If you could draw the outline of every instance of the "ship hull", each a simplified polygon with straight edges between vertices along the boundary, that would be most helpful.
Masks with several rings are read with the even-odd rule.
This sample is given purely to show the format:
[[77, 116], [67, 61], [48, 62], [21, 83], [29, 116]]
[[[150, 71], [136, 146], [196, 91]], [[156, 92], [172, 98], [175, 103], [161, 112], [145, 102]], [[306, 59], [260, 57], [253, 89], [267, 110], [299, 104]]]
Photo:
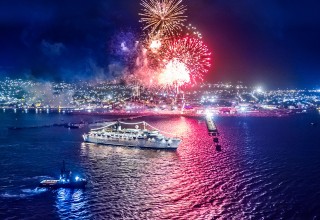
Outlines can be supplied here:
[[58, 180], [44, 180], [46, 181], [42, 181], [39, 185], [39, 187], [48, 188], [58, 189], [59, 188], [72, 188], [76, 189], [85, 188], [87, 181], [72, 182], [68, 183], [62, 183]]
[[178, 146], [181, 141], [179, 140], [172, 140], [170, 143], [166, 141], [147, 140], [143, 139], [115, 139], [107, 138], [109, 139], [104, 138], [92, 137], [85, 135], [84, 134], [83, 138], [85, 142], [98, 144], [114, 146], [121, 146], [132, 147], [141, 148], [158, 149], [175, 150], [179, 147]]

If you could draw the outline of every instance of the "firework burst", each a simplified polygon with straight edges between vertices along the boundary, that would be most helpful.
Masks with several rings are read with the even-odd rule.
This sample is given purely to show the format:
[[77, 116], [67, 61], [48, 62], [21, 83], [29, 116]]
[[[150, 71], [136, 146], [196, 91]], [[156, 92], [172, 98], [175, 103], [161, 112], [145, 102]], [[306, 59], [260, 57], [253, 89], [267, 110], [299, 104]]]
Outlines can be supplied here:
[[144, 25], [143, 29], [145, 31], [141, 38], [132, 33], [121, 33], [115, 38], [113, 54], [120, 57], [125, 67], [123, 71], [123, 80], [129, 84], [135, 85], [140, 85], [151, 90], [158, 89], [164, 91], [173, 91], [173, 88], [178, 93], [179, 89], [202, 80], [204, 75], [207, 73], [211, 65], [211, 54], [202, 40], [202, 34], [192, 25], [184, 26], [186, 19], [185, 13], [187, 9], [182, 3], [183, 0], [141, 0], [142, 11], [138, 14], [141, 16], [140, 22]]
[[195, 37], [201, 39], [202, 39], [202, 34], [198, 31], [196, 27], [195, 27], [190, 24], [186, 26], [185, 25], [184, 31], [186, 36]]
[[158, 79], [158, 83], [159, 85], [168, 86], [176, 85], [177, 86], [182, 86], [182, 85], [190, 82], [190, 73], [186, 65], [178, 60], [179, 59], [173, 59], [168, 62], [160, 73]]
[[145, 23], [144, 30], [149, 30], [149, 35], [153, 36], [155, 35], [166, 36], [170, 36], [175, 35], [176, 32], [181, 30], [184, 25], [183, 23], [186, 21], [187, 16], [183, 14], [187, 11], [186, 6], [182, 5], [182, 0], [142, 0], [141, 5], [143, 8], [141, 13], [138, 14], [141, 16], [140, 22]]
[[161, 55], [159, 56], [164, 65], [172, 60], [176, 60], [184, 64], [187, 68], [190, 75], [191, 82], [193, 83], [197, 82], [198, 79], [203, 80], [203, 75], [208, 72], [211, 65], [211, 54], [208, 49], [206, 45], [200, 39], [191, 37], [186, 37], [182, 38], [173, 38], [165, 42], [165, 44], [162, 48]]

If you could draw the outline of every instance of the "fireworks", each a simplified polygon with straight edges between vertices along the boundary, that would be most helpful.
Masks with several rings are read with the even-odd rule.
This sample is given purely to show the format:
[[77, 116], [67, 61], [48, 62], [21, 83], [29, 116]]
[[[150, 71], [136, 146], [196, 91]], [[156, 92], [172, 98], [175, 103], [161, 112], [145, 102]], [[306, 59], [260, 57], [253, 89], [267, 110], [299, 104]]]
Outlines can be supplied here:
[[149, 35], [153, 36], [155, 35], [166, 36], [170, 36], [175, 35], [176, 31], [181, 31], [187, 16], [183, 14], [187, 11], [186, 6], [182, 5], [181, 6], [182, 0], [142, 0], [141, 4], [143, 8], [140, 14], [141, 18], [140, 22], [145, 23], [144, 30], [149, 30]]
[[196, 27], [195, 27], [190, 24], [186, 26], [184, 31], [186, 35], [187, 36], [196, 37], [200, 39], [202, 39], [202, 34], [198, 31]]
[[186, 65], [178, 60], [179, 59], [173, 59], [168, 62], [165, 66], [163, 70], [159, 75], [158, 80], [159, 85], [169, 86], [172, 85], [176, 85], [180, 86], [186, 83], [190, 83], [190, 73]]
[[172, 60], [177, 60], [185, 65], [190, 75], [191, 80], [194, 84], [198, 79], [203, 79], [203, 75], [208, 71], [211, 65], [211, 60], [210, 58], [211, 54], [208, 50], [207, 46], [199, 39], [191, 37], [185, 37], [183, 38], [174, 38], [166, 42], [166, 44], [163, 48], [161, 55], [162, 62], [166, 63]]
[[124, 61], [125, 67], [123, 73], [125, 81], [131, 84], [137, 84], [142, 85], [151, 89], [160, 88], [166, 90], [176, 89], [177, 92], [181, 86], [188, 84], [193, 84], [200, 80], [203, 80], [204, 75], [207, 73], [211, 65], [211, 54], [202, 40], [202, 35], [193, 25], [183, 26], [186, 19], [186, 7], [182, 4], [182, 0], [141, 0], [142, 12], [138, 14], [141, 16], [140, 22], [144, 24], [143, 30], [146, 31], [142, 39], [137, 40], [137, 36], [131, 32], [119, 34], [116, 39], [114, 54], [122, 56]]
[[146, 47], [151, 50], [152, 53], [157, 53], [161, 47], [162, 45], [162, 41], [161, 37], [157, 36], [153, 36], [155, 37], [152, 37], [149, 39], [148, 40], [146, 43]]
[[152, 40], [149, 46], [149, 47], [153, 53], [155, 53], [161, 48], [161, 44], [162, 44], [160, 40], [153, 40], [153, 42]]
[[210, 56], [211, 54], [208, 50], [207, 46], [201, 41], [202, 35], [197, 29], [190, 24], [184, 28], [186, 7], [182, 4], [182, 0], [142, 0], [141, 4], [143, 8], [140, 14], [141, 20], [145, 25], [143, 29], [148, 31], [148, 37], [145, 46], [148, 51], [149, 62], [153, 60], [152, 65], [154, 72], [153, 76], [158, 79], [157, 83], [161, 85], [175, 84], [180, 86], [189, 83], [194, 83], [198, 80], [203, 79], [203, 75], [207, 72], [211, 65]]

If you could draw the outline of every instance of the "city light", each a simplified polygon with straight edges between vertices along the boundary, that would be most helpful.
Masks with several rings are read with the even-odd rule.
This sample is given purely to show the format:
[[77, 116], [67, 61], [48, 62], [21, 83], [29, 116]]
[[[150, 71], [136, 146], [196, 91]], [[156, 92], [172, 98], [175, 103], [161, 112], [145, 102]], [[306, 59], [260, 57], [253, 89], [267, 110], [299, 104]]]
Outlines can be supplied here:
[[[200, 113], [205, 114], [206, 109], [211, 109], [214, 114], [276, 114], [277, 111], [286, 114], [298, 112], [304, 113], [310, 109], [320, 109], [320, 93], [315, 90], [266, 90], [261, 87], [254, 87], [234, 85], [229, 83], [206, 84], [194, 85], [188, 88], [185, 88], [177, 94], [175, 90], [151, 90], [142, 87], [137, 89], [130, 84], [124, 85], [116, 81], [110, 82], [79, 82], [69, 83], [61, 82], [59, 83], [39, 82], [28, 80], [4, 78], [0, 82], [0, 106], [3, 110], [1, 112], [6, 113], [11, 110], [15, 113], [22, 112], [26, 114], [34, 112], [39, 114], [57, 112], [63, 114], [70, 112], [86, 112], [92, 114], [99, 112], [112, 113], [142, 113], [198, 115]], [[173, 74], [172, 70], [185, 68], [183, 64], [173, 62], [163, 74], [163, 84], [169, 81], [174, 82], [189, 81], [188, 74]], [[34, 91], [39, 88], [39, 92]]]
[[213, 112], [211, 110], [207, 109], [206, 108], [205, 113], [206, 117], [210, 117], [209, 118], [213, 116]]
[[263, 93], [264, 91], [262, 87], [257, 87], [255, 90], [255, 92], [259, 93]]

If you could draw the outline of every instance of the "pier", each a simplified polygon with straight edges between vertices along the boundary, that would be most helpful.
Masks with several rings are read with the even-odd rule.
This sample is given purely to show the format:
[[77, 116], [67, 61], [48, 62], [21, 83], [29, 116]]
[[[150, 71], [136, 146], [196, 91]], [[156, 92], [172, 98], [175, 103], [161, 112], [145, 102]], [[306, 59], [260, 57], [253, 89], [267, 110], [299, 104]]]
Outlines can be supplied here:
[[222, 151], [222, 147], [219, 143], [219, 133], [217, 128], [215, 124], [212, 119], [212, 116], [208, 115], [205, 117], [208, 130], [209, 135], [212, 136], [213, 136], [213, 142], [216, 148], [216, 151], [220, 152]]

